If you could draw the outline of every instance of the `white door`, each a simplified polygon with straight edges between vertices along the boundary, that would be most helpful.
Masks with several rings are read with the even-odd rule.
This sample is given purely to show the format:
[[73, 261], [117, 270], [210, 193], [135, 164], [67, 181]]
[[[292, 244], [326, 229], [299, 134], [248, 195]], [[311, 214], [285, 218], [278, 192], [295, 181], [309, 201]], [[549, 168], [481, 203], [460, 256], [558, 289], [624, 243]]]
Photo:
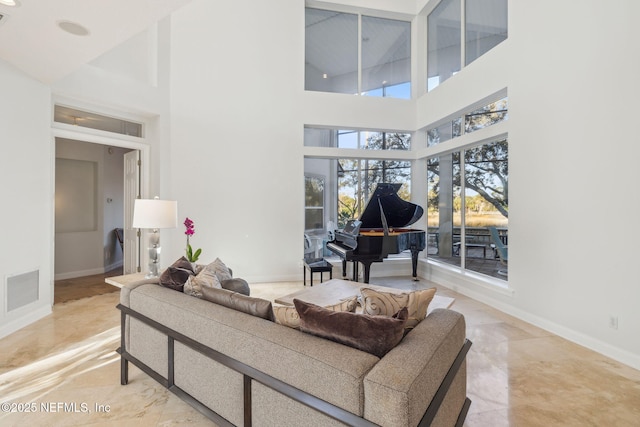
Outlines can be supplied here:
[[134, 150], [124, 154], [124, 247], [123, 274], [131, 274], [140, 271], [140, 237], [137, 230], [132, 227], [134, 200], [140, 197], [140, 150]]

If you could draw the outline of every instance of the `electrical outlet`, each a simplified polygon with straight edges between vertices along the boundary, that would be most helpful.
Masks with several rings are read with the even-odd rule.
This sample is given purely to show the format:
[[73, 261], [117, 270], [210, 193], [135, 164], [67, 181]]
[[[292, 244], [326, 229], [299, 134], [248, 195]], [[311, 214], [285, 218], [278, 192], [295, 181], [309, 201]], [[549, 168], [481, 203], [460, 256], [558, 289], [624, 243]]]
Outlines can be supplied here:
[[618, 317], [614, 315], [610, 315], [609, 318], [609, 327], [613, 329], [618, 329]]

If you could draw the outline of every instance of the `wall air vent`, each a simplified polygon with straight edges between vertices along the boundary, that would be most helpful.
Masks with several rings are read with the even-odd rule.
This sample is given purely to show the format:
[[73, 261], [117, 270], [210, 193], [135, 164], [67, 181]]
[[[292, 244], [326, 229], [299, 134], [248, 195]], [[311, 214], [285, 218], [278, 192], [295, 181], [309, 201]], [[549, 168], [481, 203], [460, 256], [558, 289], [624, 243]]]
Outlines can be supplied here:
[[11, 311], [31, 303], [38, 301], [39, 297], [39, 270], [34, 270], [34, 271], [7, 277], [6, 282], [7, 308], [7, 312], [11, 312]]

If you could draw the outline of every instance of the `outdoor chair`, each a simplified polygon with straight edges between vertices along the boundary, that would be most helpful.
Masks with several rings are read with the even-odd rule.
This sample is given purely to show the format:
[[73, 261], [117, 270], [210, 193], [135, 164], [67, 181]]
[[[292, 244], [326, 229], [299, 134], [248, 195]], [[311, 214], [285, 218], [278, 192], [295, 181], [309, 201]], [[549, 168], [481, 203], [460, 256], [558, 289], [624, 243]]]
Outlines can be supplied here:
[[[499, 235], [498, 231], [495, 227], [491, 226], [486, 228], [490, 229], [489, 230], [493, 241], [494, 242], [492, 246], [496, 252], [498, 257], [500, 261], [505, 267], [508, 266], [508, 246], [504, 244], [502, 240]], [[507, 270], [498, 270], [498, 274], [506, 277], [508, 273]]]

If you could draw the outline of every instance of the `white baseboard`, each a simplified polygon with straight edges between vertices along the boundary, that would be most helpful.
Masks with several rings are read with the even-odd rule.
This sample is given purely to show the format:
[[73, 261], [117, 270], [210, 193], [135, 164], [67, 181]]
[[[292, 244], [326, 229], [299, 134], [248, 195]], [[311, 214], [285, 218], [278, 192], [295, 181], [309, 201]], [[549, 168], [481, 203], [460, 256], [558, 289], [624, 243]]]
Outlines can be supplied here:
[[99, 274], [103, 274], [107, 271], [103, 266], [102, 268], [98, 268], [69, 272], [65, 273], [55, 274], [54, 280], [62, 280]]
[[123, 267], [123, 261], [121, 260], [119, 261], [118, 261], [105, 267], [104, 271], [105, 273], [113, 270], [119, 268]]
[[[484, 280], [476, 275], [456, 273], [446, 266], [436, 265], [422, 260], [419, 264], [419, 276], [480, 302], [488, 305], [507, 314], [545, 330], [565, 339], [599, 353], [640, 371], [640, 356], [562, 325], [523, 310], [501, 300], [513, 295], [513, 291], [507, 287], [492, 284], [492, 280]], [[451, 308], [455, 310], [455, 305]]]
[[45, 304], [44, 306], [40, 307], [28, 312], [24, 315], [0, 327], [0, 338], [3, 338], [31, 324], [52, 313], [51, 305]]

